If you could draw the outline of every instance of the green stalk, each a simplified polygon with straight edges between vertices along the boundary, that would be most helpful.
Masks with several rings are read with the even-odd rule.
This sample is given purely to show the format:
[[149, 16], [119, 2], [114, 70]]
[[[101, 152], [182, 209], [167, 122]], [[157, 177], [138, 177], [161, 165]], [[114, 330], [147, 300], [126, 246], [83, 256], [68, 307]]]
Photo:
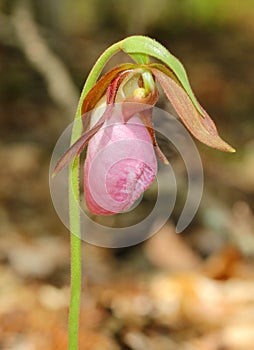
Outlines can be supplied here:
[[[71, 259], [71, 290], [69, 316], [68, 341], [68, 350], [78, 350], [78, 344], [79, 322], [81, 291], [81, 277], [82, 273], [81, 268], [81, 242], [80, 238], [81, 234], [80, 229], [80, 210], [79, 205], [80, 201], [79, 184], [79, 157], [78, 155], [70, 166], [69, 175], [69, 204], [70, 226]], [[104, 66], [111, 57], [116, 53], [121, 50], [121, 46], [122, 42], [120, 41], [109, 47], [99, 58], [93, 67], [82, 90], [76, 113], [72, 132], [71, 145], [81, 136], [82, 132], [82, 105], [86, 96], [97, 80]], [[149, 59], [143, 54], [133, 54], [131, 57], [139, 63], [144, 63], [149, 62]]]
[[[69, 205], [70, 227], [71, 260], [71, 289], [70, 302], [69, 317], [68, 340], [68, 350], [78, 350], [79, 319], [81, 292], [81, 242], [80, 238], [81, 234], [80, 229], [80, 210], [79, 205], [80, 201], [79, 184], [79, 157], [76, 157], [71, 166], [69, 172]], [[71, 145], [82, 135], [82, 127], [81, 110], [83, 101], [87, 94], [96, 82], [105, 64], [116, 52], [120, 50], [119, 43], [116, 43], [107, 49], [99, 58], [90, 73], [83, 88], [76, 113], [72, 132]]]

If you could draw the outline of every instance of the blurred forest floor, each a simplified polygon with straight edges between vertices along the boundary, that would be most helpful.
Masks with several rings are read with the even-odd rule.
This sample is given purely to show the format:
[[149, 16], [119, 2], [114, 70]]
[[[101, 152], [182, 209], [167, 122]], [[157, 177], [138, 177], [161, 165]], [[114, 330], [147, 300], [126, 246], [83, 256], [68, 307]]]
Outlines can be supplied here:
[[[75, 5], [69, 0], [49, 2], [33, 0], [28, 8], [25, 1], [1, 1], [0, 6], [0, 180], [0, 350], [44, 350], [67, 349], [67, 319], [69, 296], [69, 234], [54, 212], [48, 188], [48, 171], [51, 154], [57, 139], [73, 117], [79, 91], [92, 65], [103, 50], [112, 43], [130, 34], [145, 34], [157, 39], [172, 51], [186, 66], [195, 93], [213, 118], [221, 134], [238, 151], [235, 155], [223, 153], [198, 144], [204, 168], [205, 188], [199, 211], [191, 225], [180, 236], [175, 233], [174, 226], [181, 211], [181, 203], [177, 206], [168, 224], [157, 234], [142, 244], [124, 249], [105, 249], [83, 243], [83, 287], [80, 332], [80, 349], [86, 350], [250, 350], [254, 349], [254, 160], [253, 120], [254, 100], [254, 5], [252, 0], [237, 2], [192, 0], [176, 1], [150, 0], [146, 2], [96, 1], [77, 1]], [[176, 155], [172, 155], [172, 163], [176, 169], [181, 184], [185, 181], [184, 170]], [[108, 66], [121, 62], [125, 57], [119, 54]], [[47, 59], [41, 61], [40, 53], [46, 53], [51, 57]], [[34, 40], [37, 34], [40, 41]]]

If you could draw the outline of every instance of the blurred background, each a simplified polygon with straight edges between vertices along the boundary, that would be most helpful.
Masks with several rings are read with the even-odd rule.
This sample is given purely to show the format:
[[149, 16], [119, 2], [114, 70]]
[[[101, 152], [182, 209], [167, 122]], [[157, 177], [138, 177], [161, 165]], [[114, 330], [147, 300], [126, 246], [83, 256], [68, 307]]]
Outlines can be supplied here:
[[[181, 198], [186, 194], [186, 178], [180, 157], [172, 151], [171, 162], [175, 168], [180, 185], [178, 189], [180, 199], [169, 221], [162, 230], [144, 243], [126, 249], [103, 249], [82, 242], [83, 264], [83, 287], [80, 332], [80, 349], [85, 350], [172, 350], [250, 350], [254, 348], [254, 202], [254, 142], [253, 138], [254, 80], [254, 1], [210, 0], [142, 0], [138, 1], [94, 0], [29, 1], [1, 0], [0, 5], [0, 226], [0, 350], [44, 350], [67, 349], [67, 319], [69, 296], [69, 233], [58, 218], [52, 205], [48, 185], [48, 171], [51, 154], [57, 139], [73, 118], [80, 90], [92, 65], [106, 47], [128, 35], [145, 34], [159, 41], [184, 63], [192, 86], [199, 100], [213, 118], [223, 138], [238, 150], [236, 154], [225, 154], [197, 143], [204, 166], [205, 186], [200, 208], [193, 222], [181, 235], [177, 235], [174, 228], [182, 208]], [[126, 56], [121, 54], [112, 59], [107, 68], [126, 60]]]

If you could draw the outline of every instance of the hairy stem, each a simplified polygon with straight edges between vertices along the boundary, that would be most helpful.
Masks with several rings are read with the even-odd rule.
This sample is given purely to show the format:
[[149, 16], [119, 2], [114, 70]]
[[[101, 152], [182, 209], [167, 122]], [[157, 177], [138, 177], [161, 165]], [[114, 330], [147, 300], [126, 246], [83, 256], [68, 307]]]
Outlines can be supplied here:
[[[80, 225], [80, 211], [79, 204], [80, 200], [79, 185], [79, 155], [73, 162], [70, 167], [69, 178], [69, 208], [70, 222], [71, 244], [71, 293], [69, 315], [69, 338], [68, 350], [78, 350], [79, 316], [80, 309], [81, 287], [81, 243], [80, 236], [81, 238]], [[90, 90], [96, 82], [104, 66], [111, 57], [116, 53], [121, 50], [121, 46], [122, 42], [120, 41], [109, 47], [99, 58], [93, 67], [88, 77], [81, 93], [75, 118], [72, 132], [71, 145], [82, 135], [82, 119], [81, 113], [83, 101]], [[140, 64], [149, 62], [149, 58], [144, 54], [133, 54], [132, 58]]]
[[[69, 176], [69, 204], [70, 226], [71, 254], [71, 292], [70, 301], [69, 318], [68, 341], [68, 350], [78, 350], [78, 344], [79, 322], [81, 291], [81, 247], [80, 216], [79, 200], [80, 198], [79, 187], [79, 157], [76, 158], [70, 167]], [[90, 73], [83, 88], [75, 117], [72, 134], [71, 145], [81, 136], [82, 130], [81, 110], [83, 101], [88, 93], [95, 83], [107, 61], [120, 49], [118, 42], [107, 49], [99, 58]]]

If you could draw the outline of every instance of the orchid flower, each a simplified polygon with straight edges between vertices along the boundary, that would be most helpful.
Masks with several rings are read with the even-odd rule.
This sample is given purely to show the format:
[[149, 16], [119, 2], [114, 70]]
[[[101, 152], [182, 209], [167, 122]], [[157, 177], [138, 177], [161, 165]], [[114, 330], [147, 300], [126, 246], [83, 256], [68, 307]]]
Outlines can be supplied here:
[[[94, 86], [87, 95], [82, 104], [82, 113], [85, 117], [83, 123], [83, 132], [79, 139], [68, 149], [56, 165], [55, 174], [68, 164], [88, 146], [84, 169], [84, 190], [87, 207], [93, 213], [99, 215], [108, 215], [121, 212], [130, 208], [135, 201], [150, 185], [156, 176], [157, 168], [155, 154], [166, 164], [167, 160], [161, 151], [156, 141], [150, 109], [154, 106], [158, 99], [157, 82], [159, 83], [184, 124], [197, 139], [211, 147], [231, 152], [235, 150], [222, 140], [218, 134], [215, 124], [206, 112], [195, 99], [195, 105], [172, 69], [161, 64], [125, 64], [115, 68], [103, 76]], [[125, 158], [110, 169], [110, 164], [115, 157], [108, 156], [100, 162], [99, 166], [89, 179], [89, 173], [94, 157], [104, 148], [113, 143], [130, 139], [134, 140], [133, 147], [129, 147], [129, 143], [121, 143], [121, 149], [126, 146]], [[151, 144], [151, 152], [142, 149], [141, 145], [137, 147], [137, 140], [143, 140], [145, 149], [147, 142]], [[120, 101], [122, 110], [116, 107]], [[102, 113], [98, 116], [96, 112], [98, 108]], [[119, 149], [114, 148], [115, 153], [121, 150], [119, 145]], [[104, 105], [104, 110], [99, 108]]]
[[[70, 164], [70, 182], [69, 203], [71, 239], [71, 299], [69, 315], [69, 350], [78, 350], [78, 332], [81, 284], [81, 266], [79, 200], [80, 196], [79, 175], [79, 155], [87, 147], [86, 157], [84, 165], [84, 193], [88, 209], [95, 214], [108, 215], [121, 212], [128, 209], [143, 192], [148, 188], [155, 178], [157, 170], [156, 156], [166, 164], [167, 160], [157, 143], [153, 127], [152, 110], [158, 99], [158, 84], [160, 84], [166, 96], [184, 124], [193, 136], [208, 146], [232, 153], [234, 149], [221, 139], [214, 123], [207, 113], [198, 102], [190, 86], [187, 75], [183, 66], [166, 48], [156, 41], [144, 36], [132, 36], [112, 45], [99, 58], [92, 69], [82, 91], [73, 127], [71, 146], [57, 163], [53, 175], [55, 175], [65, 167]], [[120, 65], [114, 68], [99, 79], [103, 67], [112, 56], [120, 50], [126, 53], [136, 62]], [[162, 63], [151, 63], [149, 56], [158, 60]]]

